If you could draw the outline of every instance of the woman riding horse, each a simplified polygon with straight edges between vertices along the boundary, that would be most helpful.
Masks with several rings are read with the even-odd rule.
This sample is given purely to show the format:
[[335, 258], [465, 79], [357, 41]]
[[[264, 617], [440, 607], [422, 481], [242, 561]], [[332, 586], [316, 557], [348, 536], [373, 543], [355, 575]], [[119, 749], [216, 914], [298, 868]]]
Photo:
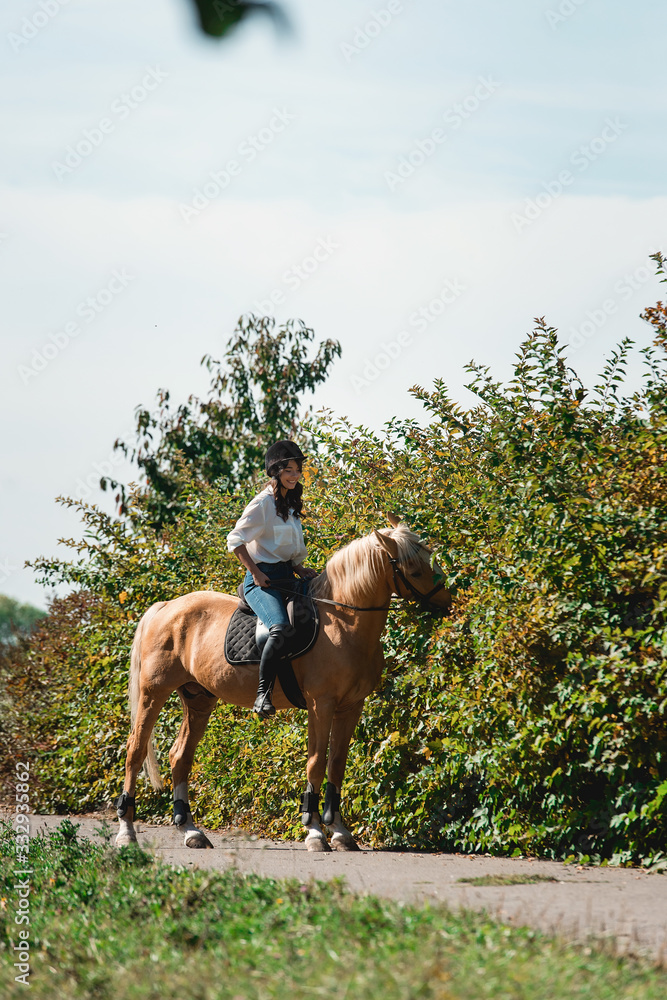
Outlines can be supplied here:
[[245, 600], [270, 632], [261, 654], [258, 691], [253, 710], [263, 720], [276, 712], [271, 697], [277, 673], [284, 656], [285, 643], [291, 628], [283, 598], [278, 590], [271, 587], [271, 581], [294, 579], [296, 574], [306, 580], [316, 577], [317, 571], [302, 564], [307, 555], [301, 523], [302, 501], [302, 487], [299, 481], [304, 457], [298, 446], [290, 440], [281, 440], [270, 446], [265, 457], [265, 469], [273, 481], [250, 502], [227, 538], [228, 550], [234, 553], [247, 570], [244, 581]]
[[[394, 515], [388, 515], [392, 527], [353, 540], [331, 555], [310, 592], [318, 605], [320, 628], [315, 646], [293, 660], [294, 676], [305, 698], [308, 712], [308, 748], [302, 814], [308, 851], [330, 851], [327, 834], [331, 835], [331, 848], [355, 851], [356, 841], [341, 819], [340, 802], [350, 742], [367, 696], [379, 685], [385, 660], [381, 642], [392, 595], [417, 601], [422, 609], [442, 613], [452, 604], [442, 573], [417, 535]], [[123, 790], [116, 805], [120, 828], [115, 842], [119, 847], [136, 841], [136, 786], [142, 765], [155, 789], [163, 788], [152, 733], [160, 712], [174, 691], [178, 692], [183, 711], [182, 725], [169, 753], [174, 804], [174, 821], [189, 848], [211, 847], [207, 837], [194, 823], [189, 804], [188, 784], [196, 749], [217, 702], [252, 708], [256, 690], [257, 667], [251, 663], [229, 663], [223, 653], [228, 626], [238, 606], [238, 597], [208, 589], [185, 594], [149, 606], [137, 626], [130, 656], [129, 694], [131, 729], [128, 739]], [[300, 551], [273, 549], [273, 561], [259, 557], [260, 566], [300, 556]], [[288, 523], [267, 506], [278, 532], [267, 540], [277, 545]], [[256, 596], [266, 597], [263, 577], [272, 578], [252, 560], [257, 571]], [[274, 692], [275, 709], [289, 708], [291, 703], [280, 685]], [[294, 468], [279, 497], [289, 503], [290, 483], [296, 483]], [[319, 799], [322, 788], [325, 802], [320, 813]]]

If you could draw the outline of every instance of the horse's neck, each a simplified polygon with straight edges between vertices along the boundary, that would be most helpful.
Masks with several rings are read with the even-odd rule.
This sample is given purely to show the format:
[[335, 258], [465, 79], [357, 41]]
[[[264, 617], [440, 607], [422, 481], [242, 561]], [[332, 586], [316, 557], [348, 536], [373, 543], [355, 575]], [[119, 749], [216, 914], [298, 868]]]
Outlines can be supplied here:
[[[391, 589], [384, 579], [378, 581], [376, 587], [357, 597], [353, 604], [360, 610], [345, 609], [340, 613], [334, 613], [334, 617], [337, 621], [341, 630], [345, 631], [354, 645], [365, 648], [372, 647], [378, 644], [386, 623], [391, 595]], [[344, 604], [351, 604], [350, 600], [344, 601], [342, 594], [332, 593], [332, 600], [339, 600]], [[371, 608], [382, 608], [385, 610], [361, 610]]]

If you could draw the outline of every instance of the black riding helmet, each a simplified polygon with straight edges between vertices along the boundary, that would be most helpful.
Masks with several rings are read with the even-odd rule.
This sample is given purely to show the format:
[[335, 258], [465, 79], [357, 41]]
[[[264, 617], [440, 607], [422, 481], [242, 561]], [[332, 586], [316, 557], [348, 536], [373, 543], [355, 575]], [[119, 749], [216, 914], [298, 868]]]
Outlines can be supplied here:
[[281, 440], [270, 446], [266, 453], [265, 460], [265, 469], [267, 474], [271, 476], [275, 475], [278, 470], [276, 466], [283, 462], [287, 462], [292, 459], [297, 461], [301, 466], [305, 460], [305, 457], [298, 446], [293, 441], [287, 440]]

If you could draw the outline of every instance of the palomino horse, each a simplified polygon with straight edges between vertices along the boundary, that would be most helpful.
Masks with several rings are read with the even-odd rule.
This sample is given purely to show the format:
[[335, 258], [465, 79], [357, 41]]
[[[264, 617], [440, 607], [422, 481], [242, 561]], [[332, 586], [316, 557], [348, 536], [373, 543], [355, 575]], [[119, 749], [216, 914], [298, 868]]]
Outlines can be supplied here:
[[[307, 784], [302, 806], [308, 851], [330, 850], [321, 819], [331, 834], [331, 845], [338, 850], [357, 850], [355, 839], [340, 820], [340, 796], [351, 737], [362, 712], [364, 701], [380, 680], [385, 660], [380, 640], [392, 595], [420, 600], [422, 607], [443, 612], [449, 608], [452, 598], [431, 568], [430, 552], [408, 528], [392, 515], [388, 518], [393, 527], [355, 540], [334, 554], [313, 583], [311, 595], [320, 602], [320, 629], [316, 645], [292, 664], [308, 706], [308, 739]], [[173, 783], [174, 821], [184, 833], [186, 847], [213, 846], [194, 824], [188, 803], [188, 779], [196, 750], [217, 700], [251, 709], [255, 699], [258, 665], [231, 666], [223, 656], [225, 631], [239, 600], [235, 596], [202, 590], [150, 607], [139, 622], [132, 648], [129, 688], [132, 728], [128, 741], [124, 790], [118, 801], [120, 829], [115, 842], [120, 846], [136, 841], [134, 826], [136, 781], [143, 763], [154, 788], [162, 788], [151, 735], [161, 708], [176, 689], [184, 706], [182, 726], [169, 754]], [[291, 707], [277, 681], [273, 700], [277, 709]], [[326, 771], [328, 778], [323, 812], [320, 817], [319, 795]]]

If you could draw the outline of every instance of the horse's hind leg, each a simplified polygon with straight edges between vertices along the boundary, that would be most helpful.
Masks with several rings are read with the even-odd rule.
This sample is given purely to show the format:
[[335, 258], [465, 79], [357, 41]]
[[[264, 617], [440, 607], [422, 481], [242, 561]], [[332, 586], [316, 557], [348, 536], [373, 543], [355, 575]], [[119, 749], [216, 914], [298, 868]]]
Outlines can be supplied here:
[[359, 850], [355, 839], [342, 822], [340, 812], [340, 794], [351, 740], [354, 730], [361, 715], [364, 699], [334, 716], [331, 733], [328, 766], [328, 779], [325, 791], [325, 799], [323, 813], [323, 822], [332, 834], [331, 845], [335, 850], [350, 851]]
[[190, 809], [188, 794], [188, 779], [193, 764], [196, 748], [204, 733], [217, 699], [201, 688], [191, 693], [195, 685], [188, 685], [178, 690], [183, 706], [183, 720], [177, 737], [169, 753], [172, 774], [174, 802], [174, 823], [184, 834], [184, 845], [191, 848], [209, 848], [213, 846], [203, 832], [195, 826]]
[[146, 757], [151, 734], [160, 712], [171, 693], [171, 689], [158, 689], [149, 691], [141, 691], [134, 724], [127, 742], [127, 751], [123, 791], [118, 801], [119, 831], [115, 841], [117, 846], [124, 846], [137, 841], [134, 825], [136, 815], [135, 796], [137, 778]]

